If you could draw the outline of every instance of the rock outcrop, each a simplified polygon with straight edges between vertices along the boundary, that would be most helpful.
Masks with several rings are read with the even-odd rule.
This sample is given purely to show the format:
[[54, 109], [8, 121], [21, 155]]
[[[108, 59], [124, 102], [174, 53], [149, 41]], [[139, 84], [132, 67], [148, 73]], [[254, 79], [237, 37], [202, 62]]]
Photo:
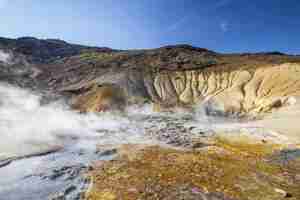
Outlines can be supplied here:
[[[70, 44], [59, 40], [41, 40], [26, 37], [15, 40], [0, 38], [0, 51], [8, 53], [10, 63], [1, 62], [2, 80], [13, 79], [9, 82], [15, 82], [20, 85], [27, 85], [19, 83], [28, 82], [35, 83], [36, 88], [42, 87], [60, 94], [69, 94], [82, 103], [84, 94], [82, 92], [94, 93], [87, 88], [94, 89], [89, 85], [112, 85], [116, 88], [120, 88], [124, 92], [128, 102], [152, 102], [157, 110], [162, 110], [172, 108], [176, 106], [187, 107], [205, 103], [208, 113], [247, 115], [255, 115], [272, 111], [292, 103], [299, 95], [299, 77], [300, 56], [291, 56], [276, 52], [255, 54], [221, 54], [201, 48], [197, 48], [187, 45], [168, 46], [150, 50], [137, 50], [121, 51], [104, 48], [88, 47]], [[83, 110], [95, 111], [94, 107], [101, 107], [89, 102], [84, 106], [92, 106]], [[99, 99], [94, 104], [102, 103]]]
[[35, 63], [50, 63], [56, 60], [63, 58], [72, 56], [77, 55], [84, 51], [109, 52], [113, 50], [104, 47], [103, 48], [82, 46], [82, 45], [70, 44], [62, 40], [56, 39], [48, 39], [42, 40], [32, 37], [22, 37], [17, 39], [13, 39], [3, 38], [0, 37], [0, 49], [8, 49], [12, 50], [17, 53], [25, 55], [30, 62]]
[[51, 39], [41, 40], [36, 38], [30, 37], [25, 37], [14, 39], [4, 38], [0, 37], [0, 81], [6, 82], [23, 87], [30, 88], [37, 90], [43, 90], [47, 89], [47, 83], [41, 80], [37, 80], [37, 75], [43, 74], [45, 68], [47, 69], [50, 63], [52, 63], [64, 58], [81, 54], [83, 52], [110, 52], [114, 50], [107, 48], [89, 47], [81, 45], [71, 44], [61, 40], [55, 39]]
[[229, 70], [225, 67], [204, 69], [205, 70], [197, 70], [178, 72], [168, 72], [159, 74], [154, 78], [153, 83], [155, 91], [158, 95], [160, 101], [157, 103], [168, 104], [173, 103], [173, 105], [189, 105], [206, 102], [210, 105], [212, 111], [216, 111], [222, 113], [251, 113], [255, 114], [268, 112], [286, 105], [293, 103], [292, 99], [300, 95], [300, 64], [286, 63], [276, 66], [267, 66], [259, 67], [255, 69], [251, 68]]
[[289, 104], [292, 98], [299, 96], [299, 71], [300, 57], [274, 54], [232, 55], [224, 55], [203, 49], [194, 48], [189, 46], [173, 46], [151, 50], [129, 51], [103, 53], [86, 53], [63, 60], [62, 64], [56, 63], [49, 67], [41, 77], [47, 80], [50, 87], [57, 91], [75, 93], [92, 84], [114, 84], [122, 88], [130, 99], [146, 99], [154, 103], [156, 108], [160, 110], [177, 106], [186, 107], [204, 103], [208, 105], [208, 112], [228, 114], [240, 114], [238, 115], [265, 113]]
[[125, 94], [123, 90], [119, 87], [115, 85], [92, 85], [90, 89], [89, 87], [86, 92], [74, 98], [73, 108], [81, 111], [82, 112], [98, 112], [107, 111], [109, 110], [122, 111], [125, 109], [127, 102]]

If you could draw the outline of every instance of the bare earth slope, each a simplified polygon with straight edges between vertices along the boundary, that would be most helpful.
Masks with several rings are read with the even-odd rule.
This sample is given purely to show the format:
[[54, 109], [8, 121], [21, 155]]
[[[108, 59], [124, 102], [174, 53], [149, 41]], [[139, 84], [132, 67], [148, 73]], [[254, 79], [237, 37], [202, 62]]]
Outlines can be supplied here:
[[[267, 114], [292, 105], [297, 104], [297, 100], [300, 93], [300, 57], [287, 55], [277, 52], [253, 54], [222, 54], [207, 50], [186, 45], [167, 46], [158, 49], [121, 51], [105, 48], [89, 47], [70, 44], [60, 40], [39, 40], [35, 38], [24, 37], [16, 40], [0, 38], [0, 48], [2, 55], [6, 55], [6, 59], [0, 61], [1, 80], [25, 87], [37, 88], [43, 91], [47, 90], [59, 94], [71, 96], [75, 108], [83, 111], [100, 111], [109, 107], [120, 108], [132, 103], [152, 102], [155, 110], [160, 111], [176, 107], [188, 108], [201, 104], [206, 106], [208, 114], [247, 116], [262, 118]], [[293, 132], [297, 132], [299, 128], [289, 125], [289, 115], [284, 113], [281, 117], [285, 127], [293, 127]], [[273, 124], [269, 114], [267, 124]], [[294, 112], [293, 118], [299, 116]], [[110, 98], [109, 93], [116, 96]], [[98, 93], [106, 91], [104, 95]], [[276, 125], [280, 124], [276, 119]], [[108, 92], [110, 90], [117, 92]]]
[[99, 111], [111, 104], [108, 96], [103, 101], [99, 99], [97, 87], [107, 87], [107, 85], [115, 85], [111, 88], [117, 88], [122, 89], [128, 104], [140, 102], [152, 102], [155, 110], [160, 111], [176, 107], [188, 108], [201, 104], [206, 105], [208, 114], [247, 116], [261, 118], [281, 108], [295, 104], [299, 95], [300, 87], [300, 58], [296, 56], [291, 56], [278, 53], [242, 54], [221, 54], [204, 49], [192, 47], [187, 45], [178, 45], [149, 50], [102, 52], [84, 52], [79, 55], [62, 59], [48, 66], [38, 78], [47, 82], [51, 89], [60, 93], [71, 94], [76, 108], [82, 111]]

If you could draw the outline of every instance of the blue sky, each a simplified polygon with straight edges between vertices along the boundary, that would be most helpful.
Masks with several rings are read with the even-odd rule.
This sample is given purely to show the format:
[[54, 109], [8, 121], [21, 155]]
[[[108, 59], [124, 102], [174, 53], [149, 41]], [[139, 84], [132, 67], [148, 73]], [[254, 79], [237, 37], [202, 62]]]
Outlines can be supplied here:
[[59, 38], [70, 42], [98, 46], [106, 46], [119, 49], [150, 48], [173, 44], [184, 43], [206, 48], [221, 52], [239, 52], [280, 51], [295, 54], [300, 54], [300, 0], [294, 0], [50, 0], [0, 0], [0, 36], [9, 37], [33, 36], [40, 38]]

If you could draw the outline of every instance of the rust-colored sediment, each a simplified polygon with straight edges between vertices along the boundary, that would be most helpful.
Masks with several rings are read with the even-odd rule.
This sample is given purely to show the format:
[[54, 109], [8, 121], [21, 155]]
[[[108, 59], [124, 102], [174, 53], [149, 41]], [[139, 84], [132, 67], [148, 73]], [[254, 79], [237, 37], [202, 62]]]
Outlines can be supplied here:
[[120, 199], [124, 200], [147, 199], [200, 199], [189, 195], [188, 191], [196, 192], [201, 191], [208, 194], [214, 192], [220, 193], [229, 198], [244, 200], [278, 200], [287, 198], [293, 200], [300, 199], [300, 182], [299, 178], [300, 168], [300, 159], [295, 159], [290, 161], [285, 164], [278, 164], [267, 159], [276, 152], [280, 151], [280, 147], [271, 145], [259, 144], [233, 143], [222, 140], [218, 140], [215, 146], [201, 150], [187, 151], [172, 149], [156, 146], [141, 148], [140, 146], [128, 145], [120, 149], [121, 155], [117, 160], [98, 163], [94, 170], [90, 173], [92, 183], [86, 198], [88, 200], [111, 200]]

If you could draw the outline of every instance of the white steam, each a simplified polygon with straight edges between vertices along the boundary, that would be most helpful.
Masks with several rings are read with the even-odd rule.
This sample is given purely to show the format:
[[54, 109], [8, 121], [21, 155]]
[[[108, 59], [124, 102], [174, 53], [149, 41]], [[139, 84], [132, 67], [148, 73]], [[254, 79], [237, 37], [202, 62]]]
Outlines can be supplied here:
[[0, 50], [0, 61], [5, 63], [9, 63], [10, 57], [11, 57], [9, 53], [5, 53], [4, 51]]
[[75, 141], [82, 138], [85, 139], [90, 138], [90, 140], [99, 140], [99, 144], [125, 143], [128, 141], [141, 140], [140, 128], [135, 124], [125, 117], [108, 113], [101, 113], [100, 115], [92, 114], [83, 115], [69, 109], [67, 106], [60, 102], [53, 103], [49, 105], [40, 105], [40, 96], [29, 91], [4, 84], [0, 84], [0, 160], [3, 155], [8, 156], [29, 154], [34, 152], [38, 152], [56, 145], [67, 145], [64, 143]]
[[226, 132], [233, 133], [246, 132], [250, 135], [268, 137], [278, 140], [278, 135], [268, 131], [254, 122], [245, 123], [237, 120], [230, 120], [220, 117], [212, 117], [206, 115], [206, 108], [202, 106], [195, 108], [195, 112], [190, 120], [187, 121], [184, 119], [192, 114], [179, 111], [173, 114], [153, 113], [149, 104], [141, 107], [135, 106], [128, 108], [128, 115], [112, 113], [86, 114], [81, 114], [72, 110], [62, 102], [56, 102], [46, 105], [41, 105], [41, 97], [33, 92], [11, 86], [6, 84], [0, 83], [0, 160], [7, 157], [28, 155], [45, 151], [52, 149], [57, 146], [61, 146], [67, 148], [72, 147], [86, 148], [94, 150], [97, 145], [106, 145], [131, 144], [155, 142], [148, 140], [145, 136], [147, 128], [154, 127], [154, 130], [161, 131], [163, 125], [174, 119], [188, 127], [195, 127], [191, 130], [198, 132]]

